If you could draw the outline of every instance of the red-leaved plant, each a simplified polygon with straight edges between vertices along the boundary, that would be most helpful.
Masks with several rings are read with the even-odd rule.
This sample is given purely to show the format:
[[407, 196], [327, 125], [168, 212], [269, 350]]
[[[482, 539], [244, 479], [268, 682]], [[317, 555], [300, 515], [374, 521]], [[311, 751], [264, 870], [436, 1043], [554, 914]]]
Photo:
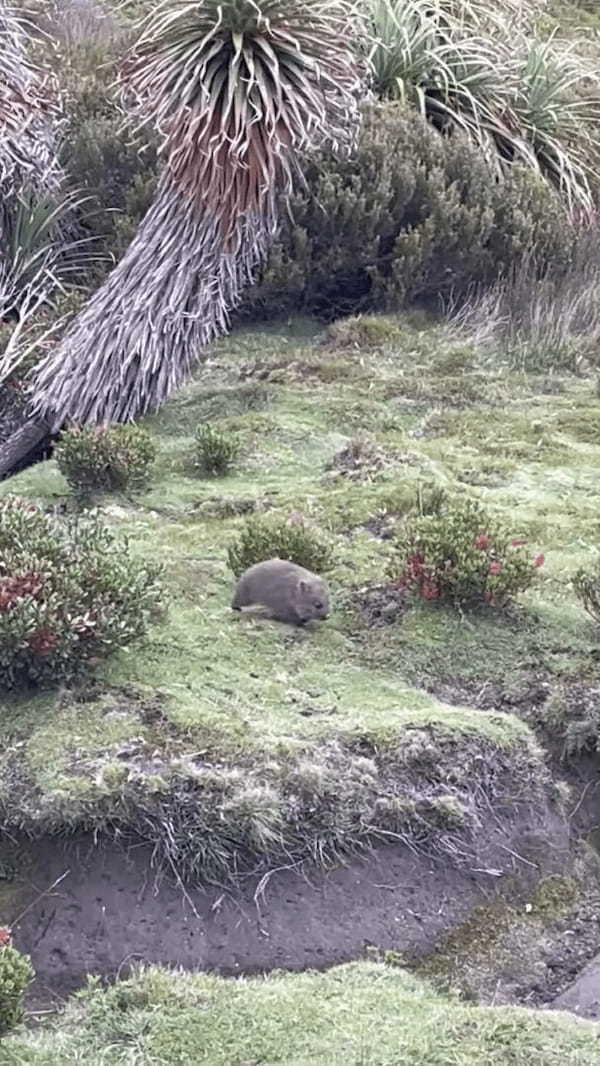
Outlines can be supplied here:
[[523, 538], [516, 537], [499, 522], [491, 518], [475, 500], [464, 499], [447, 503], [440, 513], [408, 519], [397, 537], [390, 575], [396, 584], [426, 600], [473, 606], [485, 603], [497, 607], [503, 606], [514, 596], [530, 587], [545, 560], [543, 554], [532, 556]]
[[0, 691], [24, 684], [53, 682], [72, 677], [143, 634], [149, 620], [160, 612], [162, 596], [156, 567], [136, 563], [130, 558], [126, 543], [118, 541], [96, 516], [62, 519], [47, 514], [33, 504], [16, 497], [0, 499]]

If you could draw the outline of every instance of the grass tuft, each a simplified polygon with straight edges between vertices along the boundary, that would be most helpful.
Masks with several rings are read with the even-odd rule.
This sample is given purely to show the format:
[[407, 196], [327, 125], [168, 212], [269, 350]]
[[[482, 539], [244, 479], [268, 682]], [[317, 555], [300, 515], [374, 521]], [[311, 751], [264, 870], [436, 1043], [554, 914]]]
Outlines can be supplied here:
[[229, 1066], [233, 1063], [283, 1062], [288, 1066], [388, 1066], [392, 1062], [409, 1062], [419, 1066], [503, 1066], [529, 1066], [534, 1061], [554, 1066], [599, 1066], [598, 1025], [556, 1013], [538, 1013], [520, 1008], [473, 1007], [434, 991], [429, 985], [394, 966], [369, 961], [335, 967], [326, 973], [277, 974], [233, 981], [210, 975], [192, 975], [146, 967], [104, 990], [94, 979], [51, 1027], [25, 1031], [5, 1040], [0, 1062], [33, 1066], [74, 1066], [84, 1061], [122, 1066], [128, 1063], [160, 1063], [164, 1066], [195, 1062], [199, 1066]]

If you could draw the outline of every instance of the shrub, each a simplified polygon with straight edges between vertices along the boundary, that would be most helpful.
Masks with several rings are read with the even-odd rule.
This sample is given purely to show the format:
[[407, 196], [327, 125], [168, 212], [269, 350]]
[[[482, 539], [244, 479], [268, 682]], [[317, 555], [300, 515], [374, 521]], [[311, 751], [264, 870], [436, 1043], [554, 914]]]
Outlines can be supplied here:
[[374, 45], [371, 53], [375, 91], [379, 96], [409, 103], [439, 130], [466, 132], [472, 145], [480, 152], [494, 153], [497, 170], [508, 169], [517, 162], [538, 172], [561, 193], [566, 202], [590, 214], [594, 206], [591, 188], [597, 165], [597, 129], [600, 107], [596, 93], [586, 91], [586, 83], [596, 83], [596, 62], [583, 57], [580, 51], [553, 32], [546, 41], [538, 39], [539, 0], [499, 3], [495, 0], [456, 3], [452, 0], [371, 0], [370, 11]]
[[575, 593], [586, 611], [593, 620], [600, 623], [600, 556], [596, 561], [595, 566], [589, 570], [583, 567], [578, 570], [573, 579], [573, 585]]
[[85, 220], [86, 230], [99, 240], [99, 247], [118, 260], [127, 248], [139, 224], [152, 202], [156, 188], [158, 167], [156, 145], [149, 135], [142, 147], [123, 131], [123, 118], [112, 98], [110, 87], [115, 78], [117, 49], [101, 45], [97, 50], [90, 48], [81, 50], [74, 56], [62, 79], [66, 86], [69, 124], [63, 142], [63, 162], [73, 184], [86, 190], [93, 197], [97, 210]]
[[205, 422], [197, 428], [195, 443], [196, 447], [195, 465], [204, 473], [211, 476], [222, 476], [229, 472], [240, 453], [241, 443], [237, 435], [221, 430]]
[[237, 578], [250, 566], [264, 560], [277, 557], [288, 560], [315, 572], [320, 573], [330, 569], [333, 564], [333, 551], [331, 543], [320, 532], [309, 525], [300, 516], [292, 515], [286, 519], [272, 516], [253, 516], [246, 520], [239, 536], [228, 548], [228, 561], [231, 569]]
[[61, 471], [69, 483], [76, 492], [85, 494], [91, 491], [109, 491], [140, 487], [147, 478], [150, 466], [156, 456], [156, 446], [146, 430], [140, 427], [127, 425], [104, 428], [76, 428], [65, 431], [55, 449], [54, 456]]
[[0, 690], [29, 683], [46, 683], [75, 677], [85, 669], [143, 634], [149, 620], [157, 615], [162, 600], [157, 568], [136, 563], [129, 555], [126, 544], [120, 543], [95, 515], [62, 520], [17, 497], [8, 497], [0, 501]]
[[499, 522], [492, 519], [479, 504], [469, 499], [448, 503], [437, 513], [419, 516], [407, 520], [396, 541], [396, 554], [391, 569], [392, 576], [399, 585], [427, 600], [436, 600], [471, 606], [485, 603], [502, 607], [516, 594], [530, 587], [535, 577], [537, 569], [544, 561], [542, 554], [532, 559], [522, 538], [516, 538]]
[[21, 1020], [23, 1012], [23, 999], [24, 993], [34, 974], [33, 968], [28, 957], [22, 954], [12, 945], [10, 931], [5, 928], [0, 928], [0, 1037], [11, 1029]]
[[433, 300], [465, 293], [474, 282], [486, 284], [507, 273], [533, 247], [541, 265], [552, 263], [557, 271], [568, 263], [574, 233], [558, 197], [538, 178], [515, 167], [502, 181], [490, 171], [481, 154], [457, 134], [445, 138], [418, 116], [389, 105], [366, 109], [358, 147], [345, 161], [325, 154], [305, 166], [306, 187], [298, 188], [292, 197], [290, 217], [283, 211], [280, 231], [257, 285], [248, 293], [247, 312], [278, 315], [285, 311], [302, 310], [334, 316], [378, 309], [396, 308], [417, 300]]

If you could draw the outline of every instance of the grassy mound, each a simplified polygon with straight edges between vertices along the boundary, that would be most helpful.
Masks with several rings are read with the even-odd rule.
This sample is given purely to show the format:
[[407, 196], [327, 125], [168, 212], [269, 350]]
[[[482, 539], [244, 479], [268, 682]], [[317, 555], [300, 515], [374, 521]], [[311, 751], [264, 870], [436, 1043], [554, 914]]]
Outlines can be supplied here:
[[[485, 805], [515, 794], [536, 805], [548, 791], [548, 774], [533, 730], [576, 748], [595, 745], [599, 724], [586, 694], [598, 683], [597, 630], [574, 598], [569, 575], [591, 558], [597, 533], [600, 401], [590, 380], [571, 376], [547, 378], [485, 366], [477, 349], [424, 322], [390, 319], [384, 329], [363, 331], [358, 345], [342, 331], [317, 344], [312, 322], [237, 333], [221, 344], [194, 382], [146, 424], [160, 450], [150, 486], [139, 494], [99, 498], [103, 518], [128, 539], [132, 556], [164, 563], [171, 597], [169, 622], [98, 670], [95, 681], [80, 688], [5, 696], [0, 727], [0, 803], [4, 827], [38, 834], [82, 827], [136, 828], [186, 873], [227, 875], [233, 869], [310, 856], [328, 863], [372, 840], [393, 837], [442, 848], [445, 833], [473, 831]], [[385, 583], [391, 531], [433, 488], [473, 494], [547, 558], [540, 586], [524, 595], [519, 609], [463, 615], [435, 604], [403, 604], [390, 625]], [[248, 512], [299, 513], [328, 533], [336, 559], [330, 578], [335, 608], [330, 621], [309, 633], [231, 613], [229, 606], [234, 577], [227, 569], [227, 548]], [[206, 418], [240, 436], [242, 451], [234, 470], [223, 480], [199, 476], [193, 465], [195, 429]], [[0, 493], [15, 492], [50, 505], [76, 505], [54, 462], [43, 463], [0, 485]], [[365, 430], [378, 456], [377, 464], [331, 463]]]
[[430, 1066], [527, 1066], [534, 1062], [550, 1066], [593, 1066], [600, 1063], [599, 1026], [572, 1019], [562, 1014], [542, 1014], [516, 1008], [480, 1008], [451, 1001], [403, 971], [373, 962], [338, 967], [325, 974], [274, 975], [260, 979], [228, 981], [211, 976], [193, 976], [148, 969], [104, 992], [93, 986], [71, 1004], [53, 1028], [11, 1037], [0, 1047], [0, 1063], [12, 1066], [68, 1066], [85, 1061], [114, 1066], [136, 1062], [166, 1066], [189, 1063], [219, 1066], [247, 1063], [281, 1063], [287, 1066], [334, 1066], [388, 1066], [391, 1062]]

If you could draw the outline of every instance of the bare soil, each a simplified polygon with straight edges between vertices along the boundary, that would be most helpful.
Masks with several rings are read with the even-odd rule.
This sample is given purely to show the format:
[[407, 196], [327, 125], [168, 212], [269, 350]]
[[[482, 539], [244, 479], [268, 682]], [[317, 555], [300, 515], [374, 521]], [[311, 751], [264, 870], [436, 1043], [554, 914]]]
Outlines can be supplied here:
[[392, 951], [412, 960], [434, 951], [437, 943], [455, 927], [467, 921], [474, 908], [498, 900], [526, 898], [541, 878], [564, 871], [572, 854], [568, 824], [554, 811], [537, 809], [520, 815], [508, 831], [492, 813], [467, 861], [437, 861], [398, 844], [376, 849], [359, 860], [326, 873], [306, 868], [281, 868], [260, 879], [249, 877], [235, 893], [218, 886], [206, 887], [184, 886], [154, 869], [152, 851], [144, 844], [97, 841], [90, 837], [48, 838], [36, 842], [16, 841], [2, 847], [0, 867], [4, 872], [5, 911], [13, 928], [16, 944], [30, 953], [38, 976], [32, 995], [36, 1005], [61, 998], [83, 983], [88, 973], [109, 977], [126, 972], [132, 963], [141, 961], [217, 972], [227, 975], [282, 969], [320, 968], [362, 956], [371, 949]]

